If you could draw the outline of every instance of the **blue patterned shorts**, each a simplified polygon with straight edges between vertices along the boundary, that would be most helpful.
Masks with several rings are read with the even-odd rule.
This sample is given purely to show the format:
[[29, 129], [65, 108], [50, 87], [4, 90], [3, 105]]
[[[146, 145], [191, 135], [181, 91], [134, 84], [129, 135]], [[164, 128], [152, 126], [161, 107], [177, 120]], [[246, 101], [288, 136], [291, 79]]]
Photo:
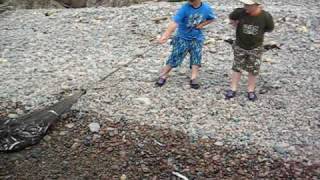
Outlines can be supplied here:
[[192, 68], [192, 65], [196, 65], [201, 66], [202, 52], [202, 50], [203, 42], [198, 40], [186, 40], [182, 38], [176, 37], [171, 41], [172, 49], [172, 51], [166, 63], [166, 65], [170, 65], [173, 69], [181, 65], [184, 59], [188, 52], [190, 55], [190, 68]]

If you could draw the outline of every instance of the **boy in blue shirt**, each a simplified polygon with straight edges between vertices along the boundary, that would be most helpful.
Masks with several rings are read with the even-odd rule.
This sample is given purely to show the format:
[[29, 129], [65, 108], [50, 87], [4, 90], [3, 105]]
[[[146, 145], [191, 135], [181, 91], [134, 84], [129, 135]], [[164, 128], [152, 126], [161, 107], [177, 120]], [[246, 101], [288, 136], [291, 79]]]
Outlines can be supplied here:
[[174, 68], [180, 66], [188, 52], [190, 55], [190, 67], [192, 71], [190, 82], [191, 88], [198, 89], [200, 86], [197, 80], [198, 72], [201, 65], [202, 52], [202, 48], [204, 40], [204, 36], [202, 30], [205, 26], [213, 22], [216, 16], [209, 4], [201, 2], [201, 0], [188, 0], [177, 12], [172, 21], [169, 25], [167, 29], [159, 40], [159, 43], [163, 44], [168, 40], [173, 32], [178, 28], [176, 34], [171, 43], [172, 47], [173, 46], [171, 54], [168, 59], [165, 66], [162, 70], [159, 79], [155, 84], [160, 87], [166, 83], [167, 77], [170, 71]]

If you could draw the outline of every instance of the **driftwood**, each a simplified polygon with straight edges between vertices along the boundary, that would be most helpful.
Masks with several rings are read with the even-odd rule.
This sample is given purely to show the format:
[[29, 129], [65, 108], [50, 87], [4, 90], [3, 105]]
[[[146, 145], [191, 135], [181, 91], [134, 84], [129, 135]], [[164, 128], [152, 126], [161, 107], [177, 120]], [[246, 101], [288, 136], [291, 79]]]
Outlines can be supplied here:
[[33, 112], [29, 114], [16, 119], [11, 119], [0, 121], [0, 151], [7, 152], [20, 150], [32, 145], [39, 143], [42, 138], [46, 135], [48, 128], [52, 125], [59, 119], [61, 115], [68, 112], [74, 103], [76, 103], [79, 98], [87, 92], [82, 91], [70, 96], [65, 98], [59, 102], [47, 108]]
[[157, 25], [158, 24], [162, 21], [169, 19], [169, 17], [167, 16], [163, 16], [165, 17], [157, 17], [150, 20], [154, 21]]

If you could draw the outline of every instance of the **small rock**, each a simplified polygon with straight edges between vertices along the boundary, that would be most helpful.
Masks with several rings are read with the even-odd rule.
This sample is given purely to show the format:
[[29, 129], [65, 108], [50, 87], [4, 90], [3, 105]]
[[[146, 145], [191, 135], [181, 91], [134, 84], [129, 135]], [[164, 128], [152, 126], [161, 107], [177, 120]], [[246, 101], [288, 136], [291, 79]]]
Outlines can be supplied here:
[[24, 111], [20, 109], [17, 109], [16, 112], [18, 115], [23, 115], [24, 113]]
[[214, 143], [216, 146], [223, 146], [225, 144], [222, 142], [218, 141]]
[[9, 61], [6, 59], [0, 58], [0, 64], [3, 63], [5, 63]]
[[297, 31], [304, 33], [308, 32], [308, 28], [305, 26], [301, 26], [297, 28]]
[[11, 156], [10, 156], [9, 160], [12, 161], [19, 161], [24, 159], [24, 156], [22, 154], [18, 153], [15, 154]]
[[241, 121], [240, 118], [235, 117], [231, 117], [231, 121], [236, 122], [237, 123]]
[[127, 152], [125, 151], [120, 151], [119, 153], [121, 158], [123, 158], [127, 157]]
[[75, 142], [71, 147], [71, 149], [76, 149], [81, 145], [79, 143]]
[[145, 164], [142, 164], [141, 167], [142, 171], [146, 173], [151, 171], [150, 170]]
[[70, 124], [67, 124], [64, 126], [70, 129], [74, 127], [74, 123], [68, 123]]
[[68, 132], [66, 131], [62, 131], [58, 134], [61, 136], [65, 136]]
[[101, 138], [101, 135], [98, 134], [94, 134], [92, 140], [95, 141], [96, 141]]
[[92, 143], [92, 138], [89, 136], [88, 136], [84, 139], [83, 144], [86, 146], [90, 146]]
[[139, 97], [141, 98], [136, 98], [135, 101], [138, 102], [142, 103], [149, 106], [150, 104], [151, 106], [152, 102], [149, 98], [143, 97]]
[[204, 42], [204, 45], [215, 44], [215, 42], [216, 42], [214, 38], [211, 38], [207, 40]]
[[274, 151], [284, 155], [285, 154], [287, 153], [286, 149], [283, 147], [277, 145], [273, 147]]
[[126, 180], [127, 178], [127, 177], [124, 173], [120, 178], [120, 180]]
[[63, 161], [62, 164], [62, 168], [65, 172], [66, 171], [69, 169], [69, 162], [67, 161]]
[[112, 136], [118, 135], [119, 131], [118, 133], [118, 129], [114, 128], [107, 128], [107, 129], [109, 136], [114, 137]]
[[41, 155], [41, 150], [39, 149], [34, 149], [31, 153], [31, 157], [35, 159], [39, 158]]
[[12, 119], [14, 119], [18, 118], [18, 115], [16, 114], [9, 114], [8, 117]]
[[108, 147], [107, 150], [107, 152], [112, 152], [113, 150], [113, 148], [112, 147]]
[[205, 152], [207, 153], [204, 153], [203, 157], [206, 159], [208, 159], [212, 156], [211, 155], [209, 152]]
[[51, 136], [47, 135], [44, 137], [45, 142], [46, 141], [47, 142], [51, 140], [52, 139]]
[[205, 140], [209, 139], [209, 137], [205, 135], [200, 138], [204, 140]]
[[287, 148], [291, 146], [287, 143], [280, 143], [279, 146], [285, 148]]
[[143, 57], [144, 53], [145, 52], [141, 50], [137, 50], [135, 54], [135, 57], [138, 58]]
[[296, 150], [297, 149], [293, 146], [291, 146], [287, 149], [290, 151], [295, 152]]
[[90, 131], [94, 133], [98, 133], [100, 129], [100, 125], [97, 123], [90, 123], [89, 126]]
[[113, 170], [119, 170], [121, 168], [117, 165], [112, 165], [111, 168]]

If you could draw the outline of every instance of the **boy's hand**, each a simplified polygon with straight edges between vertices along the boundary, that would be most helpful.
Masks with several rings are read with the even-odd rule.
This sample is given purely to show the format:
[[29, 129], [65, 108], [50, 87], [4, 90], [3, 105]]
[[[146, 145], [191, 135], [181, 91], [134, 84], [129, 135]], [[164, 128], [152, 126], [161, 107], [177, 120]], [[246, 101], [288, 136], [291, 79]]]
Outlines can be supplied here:
[[197, 29], [203, 29], [205, 25], [202, 23], [201, 23], [197, 25], [196, 28]]
[[230, 20], [230, 24], [234, 27], [236, 28], [239, 22], [238, 20]]
[[213, 22], [215, 20], [207, 20], [201, 23], [196, 26], [196, 29], [202, 29], [207, 25]]
[[158, 39], [158, 41], [161, 45], [162, 44], [166, 43], [169, 38], [168, 36], [164, 35], [162, 36]]
[[164, 44], [170, 37], [173, 32], [174, 32], [178, 25], [176, 22], [172, 21], [169, 23], [169, 25], [167, 29], [163, 35], [158, 39], [158, 41], [160, 44]]

